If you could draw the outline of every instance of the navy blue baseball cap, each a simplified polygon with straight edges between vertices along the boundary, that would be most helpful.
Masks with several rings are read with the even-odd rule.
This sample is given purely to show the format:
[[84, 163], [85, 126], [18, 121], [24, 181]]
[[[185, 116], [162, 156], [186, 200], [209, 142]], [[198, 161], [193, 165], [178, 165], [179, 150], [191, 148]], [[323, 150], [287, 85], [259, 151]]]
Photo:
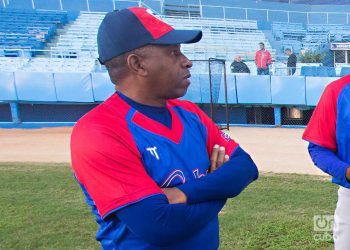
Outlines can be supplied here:
[[138, 48], [151, 44], [158, 45], [173, 45], [185, 43], [194, 43], [199, 41], [202, 37], [202, 31], [198, 30], [176, 30], [171, 26], [165, 22], [153, 15], [149, 9], [141, 7], [131, 7], [127, 9], [118, 10], [108, 13], [103, 20], [98, 31], [97, 39], [99, 58], [100, 63], [103, 64], [107, 61], [115, 57]]

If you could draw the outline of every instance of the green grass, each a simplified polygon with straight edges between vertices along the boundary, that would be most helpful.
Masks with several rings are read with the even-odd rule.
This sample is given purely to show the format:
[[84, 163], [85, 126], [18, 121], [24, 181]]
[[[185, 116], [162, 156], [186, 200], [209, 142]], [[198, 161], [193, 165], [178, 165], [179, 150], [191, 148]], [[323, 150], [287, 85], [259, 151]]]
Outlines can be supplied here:
[[[73, 177], [71, 170], [67, 165], [59, 164], [1, 163], [0, 168], [0, 205], [1, 209], [0, 224], [0, 249], [100, 249], [94, 238], [97, 227], [94, 217], [85, 203], [83, 195]], [[230, 200], [220, 214], [221, 234], [221, 249], [333, 249], [333, 243], [325, 241], [314, 241], [313, 216], [320, 214], [333, 214], [336, 202], [336, 186], [331, 184], [328, 179], [312, 176], [283, 174], [262, 174], [260, 178], [239, 196]]]

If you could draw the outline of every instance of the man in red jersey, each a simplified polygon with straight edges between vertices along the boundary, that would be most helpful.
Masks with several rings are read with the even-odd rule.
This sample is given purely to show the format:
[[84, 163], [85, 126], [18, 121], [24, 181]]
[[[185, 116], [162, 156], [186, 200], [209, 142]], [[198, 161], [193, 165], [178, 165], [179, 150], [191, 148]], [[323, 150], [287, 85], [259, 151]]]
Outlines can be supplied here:
[[346, 250], [350, 249], [350, 74], [333, 82], [327, 86], [319, 102], [303, 135], [303, 139], [309, 141], [309, 152], [312, 159], [316, 166], [333, 177], [332, 182], [339, 185], [337, 205], [334, 216], [334, 226], [333, 231], [334, 245], [336, 250]]
[[184, 95], [190, 83], [190, 70], [192, 63], [181, 51], [180, 44], [197, 42], [201, 39], [202, 31], [184, 30], [177, 30], [156, 17], [146, 8], [134, 7], [108, 13], [100, 25], [98, 36], [99, 61], [106, 66], [117, 91], [103, 103], [82, 117], [74, 127], [71, 139], [72, 166], [76, 177], [96, 218], [99, 228], [96, 237], [104, 249], [217, 249], [219, 245], [219, 229], [218, 214], [228, 198], [236, 196], [248, 185], [258, 177], [258, 172], [254, 163], [247, 153], [233, 140], [221, 132], [211, 120], [195, 105], [190, 102], [175, 99]]

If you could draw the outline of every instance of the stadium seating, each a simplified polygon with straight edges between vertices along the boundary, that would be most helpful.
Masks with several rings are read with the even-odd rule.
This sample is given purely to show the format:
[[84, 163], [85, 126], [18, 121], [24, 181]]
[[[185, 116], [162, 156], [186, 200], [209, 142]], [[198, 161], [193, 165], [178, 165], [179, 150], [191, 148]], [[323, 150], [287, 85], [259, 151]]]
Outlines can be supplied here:
[[308, 24], [305, 29], [302, 23], [294, 23], [272, 22], [272, 32], [276, 41], [281, 41], [281, 53], [286, 48], [291, 48], [295, 53], [299, 53], [302, 48], [309, 51], [319, 51], [327, 47], [329, 42], [345, 42], [350, 41], [350, 26], [342, 25], [336, 24], [338, 25], [326, 24], [320, 25]]
[[28, 59], [27, 58], [19, 57], [0, 57], [0, 71], [4, 71], [13, 72], [18, 70], [28, 63]]
[[98, 28], [105, 14], [103, 13], [96, 13], [82, 12], [79, 16], [68, 28], [66, 33], [59, 36], [58, 41], [55, 46], [51, 48], [53, 56], [64, 57], [84, 57], [97, 58], [97, 43], [96, 39], [97, 33]]
[[270, 50], [273, 58], [275, 57], [275, 50], [271, 48], [271, 46], [264, 33], [258, 29], [256, 21], [236, 20], [231, 19], [231, 20], [200, 18], [185, 18], [163, 17], [164, 20], [176, 28], [183, 29], [199, 29], [203, 31], [203, 37], [201, 41], [195, 44], [183, 45], [183, 51], [190, 59], [207, 59], [213, 57], [224, 59], [231, 61], [235, 55], [241, 55], [244, 60], [253, 60], [255, 55], [255, 51], [258, 50], [258, 42], [264, 42], [268, 50]]
[[301, 75], [304, 76], [316, 76], [317, 74], [317, 67], [315, 66], [302, 66], [301, 69]]
[[33, 58], [20, 70], [24, 71], [31, 72], [90, 72], [94, 70], [95, 64], [95, 60], [90, 58]]
[[301, 75], [304, 76], [311, 76], [328, 77], [336, 77], [336, 72], [334, 67], [313, 66], [302, 66], [301, 69]]
[[292, 49], [293, 52], [297, 54], [300, 53], [300, 52], [302, 48], [302, 43], [300, 41], [296, 40], [283, 40], [281, 44], [282, 48], [281, 49], [280, 53], [283, 53], [287, 48]]
[[349, 36], [350, 38], [350, 26], [336, 24], [338, 25], [330, 24], [327, 24], [323, 25], [308, 25], [308, 32], [311, 34], [320, 34], [325, 36], [325, 40], [327, 38], [331, 41], [340, 42], [345, 40], [350, 41]]
[[68, 22], [67, 16], [66, 12], [49, 11], [27, 10], [4, 9], [0, 9], [0, 55], [7, 56], [21, 56], [21, 49], [31, 49], [40, 50], [44, 49], [45, 43], [51, 39], [55, 34], [58, 27]]
[[[33, 11], [12, 12], [5, 10], [12, 15], [24, 12], [23, 16], [31, 13], [35, 13], [35, 19], [44, 19], [46, 23], [54, 22], [55, 24], [51, 26], [42, 26], [46, 31], [41, 38], [39, 46], [26, 47], [23, 45], [15, 50], [11, 50], [11, 45], [7, 44], [5, 49], [0, 52], [0, 56], [8, 56], [10, 52], [15, 53], [11, 56], [19, 56], [25, 52], [17, 49], [42, 49], [45, 43], [54, 35], [58, 25], [65, 24], [65, 31], [57, 37], [56, 41], [50, 49], [50, 53], [49, 58], [34, 58], [21, 65], [13, 63], [16, 68], [27, 71], [51, 71], [55, 69], [59, 71], [66, 69], [69, 71], [75, 69], [79, 71], [91, 70], [95, 67], [95, 62], [94, 58], [98, 58], [96, 38], [98, 27], [104, 16], [104, 13], [82, 12], [76, 20], [67, 24], [67, 18], [66, 13], [56, 12], [50, 12], [50, 15], [46, 15], [47, 12]], [[201, 18], [192, 19], [185, 18], [161, 17], [178, 29], [199, 29], [203, 30], [203, 38], [198, 44], [183, 45], [183, 51], [190, 59], [197, 60], [201, 60], [211, 58], [221, 58], [231, 61], [235, 55], [239, 54], [246, 60], [254, 60], [255, 51], [258, 49], [258, 42], [265, 42], [267, 49], [269, 49], [274, 57], [275, 53], [262, 31], [258, 30], [257, 21], [235, 20], [209, 19]], [[23, 34], [23, 37], [30, 36], [31, 26], [26, 28], [27, 34]], [[23, 39], [13, 35], [15, 42], [20, 43]], [[26, 21], [36, 22], [27, 17]], [[66, 58], [67, 61], [59, 60]]]
[[[245, 59], [253, 60], [255, 51], [258, 49], [258, 42], [265, 42], [267, 48], [272, 52], [274, 58], [275, 52], [271, 47], [263, 32], [257, 29], [257, 21], [212, 19], [198, 18], [193, 19], [185, 18], [161, 17], [176, 28], [185, 29], [201, 29], [203, 32], [203, 38], [198, 44], [184, 45], [183, 48], [184, 52], [192, 59], [207, 59], [213, 57], [232, 60], [235, 54], [240, 54]], [[68, 57], [97, 57], [97, 52], [96, 36], [98, 27], [103, 18], [104, 14], [100, 13], [94, 13], [82, 12], [78, 18], [70, 26], [65, 34], [60, 35], [57, 44], [51, 48], [53, 56]]]
[[[105, 14], [101, 12], [80, 12], [78, 18], [72, 22], [68, 22], [68, 16], [67, 12], [56, 11], [22, 10], [6, 9], [2, 8], [0, 12], [0, 56], [6, 56], [11, 58], [1, 60], [0, 64], [7, 71], [13, 69], [28, 71], [74, 71], [85, 72], [90, 70], [99, 71], [104, 71], [104, 67], [100, 66], [94, 59], [98, 57], [96, 38], [98, 27]], [[282, 54], [286, 48], [290, 48], [297, 54], [303, 49], [314, 51], [323, 48], [330, 41], [344, 41], [350, 33], [350, 26], [342, 25], [305, 25], [301, 23], [271, 22], [272, 37], [279, 42], [272, 47], [265, 32], [259, 29], [258, 21], [247, 20], [214, 18], [161, 16], [161, 18], [176, 28], [183, 29], [199, 29], [203, 31], [203, 39], [197, 44], [185, 44], [182, 48], [185, 54], [192, 60], [206, 60], [210, 58], [224, 59], [231, 63], [235, 55], [241, 55], [254, 75], [256, 71], [254, 60], [255, 52], [258, 48], [258, 42], [264, 42], [267, 48], [271, 53], [274, 60], [277, 53]], [[334, 68], [298, 69], [296, 75], [313, 76], [323, 76], [332, 77], [336, 75]], [[48, 41], [50, 41], [50, 52], [37, 58], [30, 58], [41, 53], [32, 51], [43, 49]], [[284, 66], [279, 68], [274, 64], [271, 68], [273, 73], [280, 72], [283, 76], [287, 72]], [[51, 39], [55, 36], [57, 28], [64, 28], [64, 32], [60, 31], [53, 44]], [[20, 60], [12, 59], [12, 56], [20, 56], [29, 58]], [[8, 26], [9, 21], [16, 24], [16, 26]], [[169, 4], [173, 4], [177, 1], [165, 1]], [[338, 74], [341, 67], [337, 67]], [[196, 5], [196, 0], [192, 2]], [[226, 63], [228, 68], [230, 63]], [[152, 0], [147, 2], [151, 4]]]
[[302, 24], [300, 23], [291, 23], [277, 22], [273, 22], [272, 25], [272, 29], [274, 36], [277, 40], [299, 40], [306, 35], [306, 31]]
[[331, 77], [335, 77], [336, 75], [336, 73], [334, 67], [324, 67], [320, 66], [322, 67], [317, 67], [316, 76]]

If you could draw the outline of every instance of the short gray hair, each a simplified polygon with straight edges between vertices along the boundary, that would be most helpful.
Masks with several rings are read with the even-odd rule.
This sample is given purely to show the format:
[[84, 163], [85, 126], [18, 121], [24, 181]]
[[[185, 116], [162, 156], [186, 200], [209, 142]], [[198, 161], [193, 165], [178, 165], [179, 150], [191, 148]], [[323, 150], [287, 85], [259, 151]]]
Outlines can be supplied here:
[[142, 56], [146, 56], [152, 46], [153, 45], [146, 45], [146, 46], [139, 48], [133, 50], [129, 52], [127, 52], [119, 56], [113, 58], [105, 62], [105, 67], [106, 67], [112, 82], [116, 84], [126, 77], [126, 76], [128, 72], [127, 63], [127, 59], [130, 54], [136, 54]]

